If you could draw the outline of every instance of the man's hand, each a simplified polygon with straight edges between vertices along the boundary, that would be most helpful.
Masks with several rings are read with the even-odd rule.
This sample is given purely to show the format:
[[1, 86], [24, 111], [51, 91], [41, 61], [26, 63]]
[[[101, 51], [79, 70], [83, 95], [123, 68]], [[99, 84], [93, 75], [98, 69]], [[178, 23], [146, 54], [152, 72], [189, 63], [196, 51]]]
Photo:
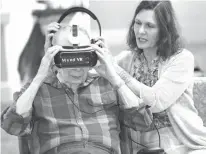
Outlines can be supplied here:
[[53, 35], [54, 37], [55, 32], [57, 32], [59, 30], [60, 26], [60, 24], [56, 22], [52, 22], [54, 23], [50, 23], [47, 28], [46, 30], [45, 37], [45, 42], [44, 47], [45, 53], [47, 51], [50, 46], [51, 48], [52, 43], [51, 45], [52, 41], [51, 43], [52, 39]]
[[34, 99], [37, 93], [39, 88], [46, 78], [51, 72], [51, 66], [53, 61], [53, 57], [57, 54], [62, 47], [60, 46], [53, 46], [49, 48], [48, 49], [41, 61], [41, 63], [38, 71], [37, 74], [29, 86], [19, 98], [17, 101], [16, 106], [16, 110], [17, 114], [23, 115], [27, 115], [32, 108], [32, 105], [34, 101]]
[[48, 49], [45, 54], [41, 61], [41, 62], [37, 75], [41, 77], [43, 77], [44, 80], [47, 76], [51, 75], [50, 74], [52, 69], [52, 65], [54, 65], [53, 58], [54, 60], [54, 56], [63, 48], [60, 46], [57, 45], [53, 46], [49, 48]]

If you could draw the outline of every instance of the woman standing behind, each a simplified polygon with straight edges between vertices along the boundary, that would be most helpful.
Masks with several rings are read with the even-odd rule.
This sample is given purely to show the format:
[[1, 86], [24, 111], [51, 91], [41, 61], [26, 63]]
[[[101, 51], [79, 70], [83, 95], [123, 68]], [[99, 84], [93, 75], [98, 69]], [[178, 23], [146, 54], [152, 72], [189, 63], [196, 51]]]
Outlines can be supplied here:
[[[135, 153], [144, 146], [151, 148], [155, 148], [161, 146], [168, 154], [179, 154], [202, 153], [206, 150], [206, 129], [203, 125], [202, 121], [198, 115], [192, 98], [193, 88], [194, 57], [191, 52], [183, 48], [181, 42], [177, 29], [174, 11], [170, 1], [146, 1], [142, 0], [137, 7], [129, 29], [127, 40], [130, 50], [121, 52], [117, 57], [117, 63], [112, 62], [112, 58], [107, 49], [102, 41], [99, 41], [95, 44], [101, 44], [102, 48], [96, 46], [92, 46], [97, 50], [100, 59], [105, 62], [106, 71], [110, 71], [115, 69], [116, 72], [130, 89], [142, 100], [142, 105], [149, 108], [153, 114], [153, 119], [152, 123], [148, 129], [143, 131], [142, 130], [139, 136], [138, 132], [127, 128], [123, 126], [121, 135], [125, 137], [122, 142], [122, 154]], [[133, 147], [134, 143], [144, 145]], [[160, 134], [160, 145], [157, 128]], [[139, 125], [133, 126], [138, 130]], [[128, 137], [126, 141], [125, 135]], [[134, 120], [135, 116], [131, 119]]]

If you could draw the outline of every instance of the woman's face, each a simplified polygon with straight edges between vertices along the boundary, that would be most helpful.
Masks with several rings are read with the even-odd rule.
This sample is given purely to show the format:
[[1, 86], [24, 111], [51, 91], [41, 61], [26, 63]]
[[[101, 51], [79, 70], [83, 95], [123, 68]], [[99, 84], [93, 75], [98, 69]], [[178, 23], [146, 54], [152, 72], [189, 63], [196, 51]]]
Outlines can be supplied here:
[[156, 48], [156, 44], [158, 40], [159, 36], [159, 27], [158, 27], [154, 12], [153, 10], [142, 10], [136, 15], [135, 20], [134, 27], [134, 31], [136, 39], [136, 41], [138, 48], [145, 50], [145, 49], [149, 49]]

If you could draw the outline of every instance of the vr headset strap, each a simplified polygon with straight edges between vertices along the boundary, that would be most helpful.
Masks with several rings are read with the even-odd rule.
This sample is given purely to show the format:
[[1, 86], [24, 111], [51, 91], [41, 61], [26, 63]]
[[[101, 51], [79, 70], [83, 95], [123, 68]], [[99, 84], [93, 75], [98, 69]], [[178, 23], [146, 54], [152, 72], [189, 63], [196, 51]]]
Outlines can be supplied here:
[[60, 23], [61, 23], [62, 20], [68, 15], [72, 13], [78, 12], [82, 12], [86, 13], [95, 20], [97, 21], [99, 29], [99, 36], [101, 36], [101, 26], [99, 21], [95, 14], [89, 10], [83, 7], [73, 7], [69, 9], [62, 14], [57, 22]]

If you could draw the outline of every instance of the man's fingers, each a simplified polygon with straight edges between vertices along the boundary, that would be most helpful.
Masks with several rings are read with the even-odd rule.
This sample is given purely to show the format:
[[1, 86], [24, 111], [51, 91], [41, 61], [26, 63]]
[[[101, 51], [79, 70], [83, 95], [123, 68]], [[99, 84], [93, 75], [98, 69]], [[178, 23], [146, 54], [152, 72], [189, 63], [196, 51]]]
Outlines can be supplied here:
[[49, 39], [54, 36], [54, 33], [50, 33], [47, 35]]
[[49, 54], [51, 54], [57, 50], [59, 50], [63, 48], [60, 46], [54, 45], [56, 46], [53, 46], [49, 48], [48, 49], [46, 53]]
[[53, 30], [55, 32], [59, 30], [60, 26], [60, 24], [56, 22], [52, 22], [54, 23], [49, 24], [47, 28], [47, 33], [51, 33]]
[[54, 57], [60, 50], [61, 49], [57, 49], [54, 51], [53, 52], [51, 56]]
[[54, 22], [50, 24], [49, 23], [48, 27], [53, 27], [60, 28], [60, 24], [56, 22]]
[[55, 32], [56, 32], [60, 29], [55, 27], [54, 27], [50, 27], [47, 29], [48, 33]]

